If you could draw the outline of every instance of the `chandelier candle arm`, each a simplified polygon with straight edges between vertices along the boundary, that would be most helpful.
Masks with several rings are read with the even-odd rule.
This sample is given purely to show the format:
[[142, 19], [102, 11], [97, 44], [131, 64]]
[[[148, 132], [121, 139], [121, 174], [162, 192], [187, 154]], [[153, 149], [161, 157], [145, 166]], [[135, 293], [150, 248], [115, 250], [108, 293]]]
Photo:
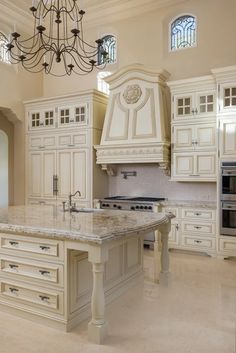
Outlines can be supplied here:
[[[13, 64], [21, 64], [23, 68], [30, 72], [38, 73], [43, 71], [47, 74], [58, 76], [70, 75], [74, 73], [81, 75], [89, 73], [96, 67], [103, 70], [109, 60], [108, 54], [104, 48], [102, 39], [97, 39], [93, 45], [84, 40], [83, 26], [82, 23], [85, 12], [78, 4], [78, 0], [33, 0], [30, 9], [34, 19], [34, 29], [33, 33], [29, 38], [21, 39], [21, 34], [17, 32], [14, 25], [14, 31], [8, 39], [3, 33], [0, 33], [5, 39], [0, 45], [4, 47], [9, 58], [9, 62]], [[102, 55], [104, 64], [99, 64], [98, 59]]]

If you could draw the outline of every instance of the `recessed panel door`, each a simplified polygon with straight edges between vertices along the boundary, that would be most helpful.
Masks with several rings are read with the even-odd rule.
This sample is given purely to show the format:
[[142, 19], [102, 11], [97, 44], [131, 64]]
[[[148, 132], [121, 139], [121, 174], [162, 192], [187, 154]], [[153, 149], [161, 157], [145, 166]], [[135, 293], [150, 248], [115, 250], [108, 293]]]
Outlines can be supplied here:
[[42, 196], [48, 198], [48, 197], [52, 198], [52, 197], [56, 196], [56, 153], [57, 152], [54, 151], [50, 152], [43, 152], [42, 155], [42, 168], [43, 172], [42, 183]]
[[31, 152], [29, 156], [29, 196], [32, 197], [39, 197], [43, 195], [41, 195], [42, 185], [42, 153], [40, 152]]
[[61, 150], [63, 151], [58, 151], [57, 160], [57, 165], [58, 185], [58, 197], [62, 197], [66, 199], [67, 201], [69, 195], [71, 191], [71, 151], [69, 150]]
[[87, 184], [89, 181], [89, 177], [87, 174], [87, 150], [75, 150], [71, 152], [72, 173], [71, 177], [72, 183], [72, 188], [71, 192], [74, 193], [78, 190], [80, 191], [81, 195], [81, 197], [78, 193], [75, 198], [85, 199], [88, 197], [87, 193], [87, 189], [88, 185]]

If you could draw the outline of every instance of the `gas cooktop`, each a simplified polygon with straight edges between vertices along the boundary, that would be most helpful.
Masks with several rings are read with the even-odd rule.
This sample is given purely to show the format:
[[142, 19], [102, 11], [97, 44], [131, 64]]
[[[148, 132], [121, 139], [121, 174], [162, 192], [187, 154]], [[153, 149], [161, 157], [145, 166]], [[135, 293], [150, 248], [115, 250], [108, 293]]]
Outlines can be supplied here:
[[119, 200], [126, 201], [124, 200], [130, 201], [145, 202], [149, 202], [164, 201], [165, 199], [166, 198], [154, 197], [140, 197], [122, 196], [112, 196], [110, 197], [105, 197], [104, 200]]

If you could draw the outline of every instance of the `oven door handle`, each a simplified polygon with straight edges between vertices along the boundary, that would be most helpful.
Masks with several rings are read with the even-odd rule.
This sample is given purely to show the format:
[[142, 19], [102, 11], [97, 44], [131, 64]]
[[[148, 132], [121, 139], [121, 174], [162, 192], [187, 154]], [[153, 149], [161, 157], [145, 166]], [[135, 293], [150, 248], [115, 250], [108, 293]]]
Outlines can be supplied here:
[[225, 206], [227, 207], [222, 207], [222, 210], [229, 210], [236, 211], [236, 207], [232, 206], [227, 206], [229, 207]]
[[223, 171], [222, 175], [223, 177], [226, 176], [236, 176], [236, 171]]

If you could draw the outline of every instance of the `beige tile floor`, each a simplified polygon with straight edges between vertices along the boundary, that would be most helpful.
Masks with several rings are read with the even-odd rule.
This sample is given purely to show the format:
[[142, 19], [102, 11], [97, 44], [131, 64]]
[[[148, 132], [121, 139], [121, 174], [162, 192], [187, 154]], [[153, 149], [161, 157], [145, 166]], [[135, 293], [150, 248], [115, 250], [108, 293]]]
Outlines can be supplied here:
[[62, 333], [7, 314], [0, 313], [0, 353], [122, 353], [221, 353], [235, 353], [236, 313], [236, 260], [222, 260], [201, 256], [178, 253], [171, 253], [171, 278], [169, 284], [155, 284], [151, 281], [153, 274], [153, 259], [151, 251], [145, 251], [144, 267], [146, 280], [143, 285], [138, 285], [107, 307], [107, 316], [110, 326], [109, 335], [106, 341], [106, 345], [98, 346], [87, 342], [87, 322], [83, 323], [71, 333]]

